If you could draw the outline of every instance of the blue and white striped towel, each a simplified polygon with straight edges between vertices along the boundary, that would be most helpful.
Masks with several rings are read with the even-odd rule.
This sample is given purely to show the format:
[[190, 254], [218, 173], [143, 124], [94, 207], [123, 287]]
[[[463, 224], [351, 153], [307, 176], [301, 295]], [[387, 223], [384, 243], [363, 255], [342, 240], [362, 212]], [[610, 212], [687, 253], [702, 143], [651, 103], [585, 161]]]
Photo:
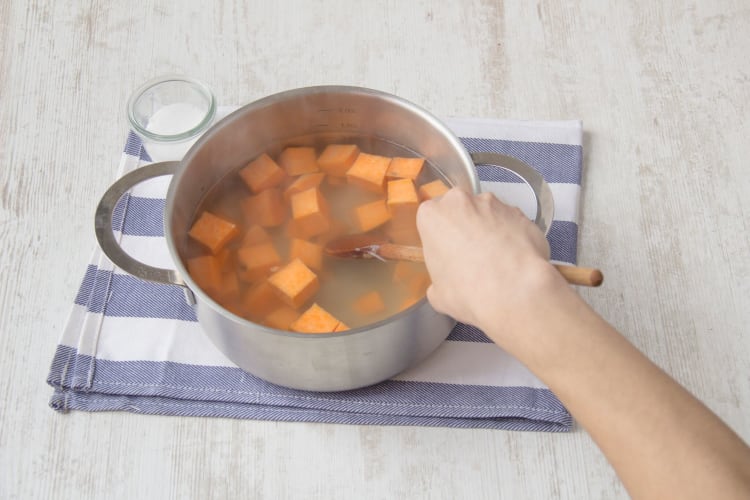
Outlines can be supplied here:
[[[115, 268], [97, 248], [87, 270], [53, 360], [47, 383], [55, 388], [50, 404], [57, 411], [81, 410], [90, 411], [121, 410], [135, 413], [358, 424], [406, 425], [506, 429], [536, 431], [570, 431], [572, 417], [553, 394], [533, 374], [472, 327], [459, 324], [431, 357], [391, 380], [364, 389], [335, 393], [316, 393], [287, 389], [269, 384], [241, 370], [224, 357], [202, 333], [192, 308], [186, 304], [180, 288], [141, 281]], [[575, 264], [582, 160], [582, 129], [579, 121], [549, 122], [524, 122], [449, 118], [447, 122], [470, 151], [492, 151], [514, 156], [537, 168], [551, 185], [556, 204], [555, 218], [549, 233], [553, 260]], [[169, 178], [160, 178], [138, 186], [120, 202], [115, 219], [123, 247], [134, 257], [160, 267], [172, 266], [162, 231], [162, 211]], [[532, 216], [535, 206], [529, 188], [495, 167], [478, 166], [482, 189], [519, 206]], [[137, 136], [130, 133], [120, 164], [120, 175], [151, 160]]]

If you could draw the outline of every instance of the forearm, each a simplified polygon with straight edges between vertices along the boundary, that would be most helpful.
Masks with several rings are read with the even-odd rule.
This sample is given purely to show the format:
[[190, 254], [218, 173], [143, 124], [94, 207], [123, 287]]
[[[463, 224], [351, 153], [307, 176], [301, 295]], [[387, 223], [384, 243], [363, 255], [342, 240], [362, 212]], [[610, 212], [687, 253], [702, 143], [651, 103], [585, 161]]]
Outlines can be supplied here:
[[750, 492], [750, 451], [735, 434], [704, 406], [651, 362], [593, 311], [565, 284], [553, 279], [546, 286], [553, 287], [549, 293], [543, 293], [535, 303], [541, 310], [534, 314], [527, 314], [523, 324], [513, 325], [514, 335], [495, 335], [491, 326], [484, 329], [491, 335], [502, 339], [499, 343], [529, 367], [561, 400], [597, 443], [633, 497], [732, 498], [732, 494], [745, 499]]

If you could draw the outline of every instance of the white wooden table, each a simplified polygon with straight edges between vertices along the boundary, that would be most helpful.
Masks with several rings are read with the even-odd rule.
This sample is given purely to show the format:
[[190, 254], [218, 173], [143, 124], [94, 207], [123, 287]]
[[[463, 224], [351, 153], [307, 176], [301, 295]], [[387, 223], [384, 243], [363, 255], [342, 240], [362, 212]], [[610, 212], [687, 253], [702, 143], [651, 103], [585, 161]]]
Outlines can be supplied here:
[[624, 498], [627, 492], [585, 432], [554, 434], [434, 428], [368, 427], [146, 416], [121, 413], [56, 415], [47, 405], [51, 390], [44, 382], [56, 343], [95, 242], [92, 225], [95, 204], [114, 176], [127, 129], [124, 110], [129, 93], [142, 82], [165, 72], [186, 73], [209, 82], [223, 104], [240, 104], [288, 88], [327, 83], [356, 84], [396, 93], [441, 115], [533, 119], [583, 119], [585, 130], [585, 164], [579, 260], [605, 269], [605, 287], [583, 293], [588, 301], [656, 362], [703, 400], [746, 440], [750, 440], [750, 175], [750, 62], [750, 8], [745, 0], [706, 2], [628, 2], [606, 1], [544, 2], [463, 0], [459, 2], [396, 1], [190, 1], [108, 2], [6, 0], [0, 3], [0, 343], [0, 498]]

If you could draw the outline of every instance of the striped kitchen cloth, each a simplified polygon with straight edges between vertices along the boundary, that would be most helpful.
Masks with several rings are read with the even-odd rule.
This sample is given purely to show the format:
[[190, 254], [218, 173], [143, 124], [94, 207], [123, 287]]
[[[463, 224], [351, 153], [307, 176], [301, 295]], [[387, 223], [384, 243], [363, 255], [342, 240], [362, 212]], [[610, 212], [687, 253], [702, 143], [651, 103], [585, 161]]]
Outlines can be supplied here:
[[[56, 411], [126, 411], [134, 413], [356, 424], [434, 426], [568, 432], [572, 427], [572, 417], [550, 390], [520, 363], [490, 341], [480, 330], [459, 323], [444, 343], [425, 361], [388, 381], [362, 389], [333, 393], [315, 393], [284, 388], [265, 382], [236, 367], [220, 353], [202, 332], [192, 307], [187, 304], [180, 288], [143, 281], [119, 271], [97, 248], [86, 271], [51, 364], [48, 382], [54, 389], [50, 404]], [[470, 152], [495, 152], [517, 157], [539, 170], [550, 184], [557, 206], [549, 237], [553, 260], [572, 264], [576, 262], [578, 208], [582, 165], [582, 129], [580, 121], [542, 122], [463, 119], [445, 119]], [[137, 259], [161, 267], [172, 267], [163, 234], [162, 215], [169, 178], [165, 176], [137, 186], [121, 200], [114, 217], [123, 248]], [[533, 216], [536, 206], [529, 188], [502, 169], [486, 166], [477, 167], [483, 191], [490, 191]], [[130, 132], [120, 163], [120, 175], [152, 161], [138, 137]]]

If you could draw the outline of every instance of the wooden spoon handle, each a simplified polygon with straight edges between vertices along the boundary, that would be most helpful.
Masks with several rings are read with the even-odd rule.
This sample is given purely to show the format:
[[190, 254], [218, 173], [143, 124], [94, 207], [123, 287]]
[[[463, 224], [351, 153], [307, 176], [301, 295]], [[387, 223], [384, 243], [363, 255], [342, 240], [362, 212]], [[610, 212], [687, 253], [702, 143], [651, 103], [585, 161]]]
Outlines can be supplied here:
[[424, 262], [424, 257], [422, 247], [409, 246], [389, 243], [384, 243], [379, 245], [377, 252], [377, 254], [386, 259], [395, 260], [403, 260], [415, 262]]
[[597, 287], [601, 285], [603, 281], [603, 273], [598, 269], [574, 266], [572, 265], [564, 265], [554, 264], [554, 266], [567, 281], [569, 284]]
[[[603, 281], [603, 273], [598, 269], [581, 267], [570, 265], [564, 265], [554, 264], [554, 266], [570, 284], [586, 286], [597, 287], [601, 285]], [[386, 259], [395, 260], [404, 260], [416, 262], [423, 262], [424, 258], [422, 248], [418, 247], [384, 243], [378, 246], [377, 254]]]

